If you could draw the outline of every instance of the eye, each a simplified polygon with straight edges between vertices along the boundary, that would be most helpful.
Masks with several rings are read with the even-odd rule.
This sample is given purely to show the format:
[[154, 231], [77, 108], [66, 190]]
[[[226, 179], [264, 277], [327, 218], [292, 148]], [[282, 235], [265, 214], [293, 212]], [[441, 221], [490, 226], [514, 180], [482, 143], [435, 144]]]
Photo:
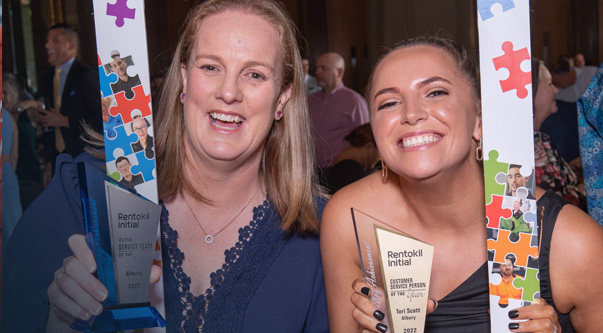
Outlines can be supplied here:
[[251, 79], [256, 80], [262, 80], [262, 81], [266, 79], [267, 78], [263, 75], [257, 72], [251, 72], [247, 74]]
[[199, 67], [202, 69], [202, 70], [212, 72], [217, 71], [217, 68], [215, 66], [211, 65], [203, 65]]
[[448, 92], [442, 89], [439, 89], [437, 90], [432, 91], [426, 96], [431, 97], [437, 97], [439, 96], [448, 95]]
[[399, 102], [395, 101], [388, 101], [390, 102], [386, 102], [380, 105], [379, 105], [377, 110], [380, 111], [386, 109], [391, 108], [399, 104]]

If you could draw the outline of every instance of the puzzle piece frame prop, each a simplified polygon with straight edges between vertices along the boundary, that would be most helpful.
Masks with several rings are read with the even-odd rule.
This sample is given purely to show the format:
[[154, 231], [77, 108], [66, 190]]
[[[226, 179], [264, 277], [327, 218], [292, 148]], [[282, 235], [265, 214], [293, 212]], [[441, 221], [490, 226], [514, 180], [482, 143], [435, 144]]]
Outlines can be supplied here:
[[[97, 37], [98, 67], [101, 93], [105, 110], [103, 120], [107, 173], [119, 182], [126, 184], [118, 170], [116, 160], [122, 156], [131, 164], [130, 173], [143, 176], [143, 182], [135, 185], [130, 181], [131, 188], [146, 198], [156, 203], [158, 199], [156, 184], [146, 184], [156, 180], [153, 125], [148, 54], [147, 53], [144, 7], [144, 0], [94, 0], [94, 6]], [[144, 148], [147, 153], [141, 156], [136, 154], [143, 146], [144, 136], [148, 144]], [[140, 129], [138, 122], [146, 125], [146, 132]], [[135, 126], [134, 119], [140, 117], [143, 121], [138, 121]], [[119, 71], [125, 68], [125, 72]], [[138, 170], [137, 174], [132, 170]]]
[[[509, 310], [529, 304], [540, 297], [538, 267], [538, 227], [535, 194], [531, 72], [531, 60], [529, 9], [529, 0], [477, 0], [481, 83], [485, 194], [487, 225], [488, 265], [490, 281], [490, 298], [491, 332], [508, 332], [508, 325], [511, 321], [508, 316]], [[513, 264], [512, 275], [509, 270], [509, 261]]]
[[[149, 66], [147, 47], [144, 0], [93, 0], [100, 91], [100, 95], [103, 100], [103, 124], [107, 175], [153, 203], [158, 204], [155, 154]], [[164, 316], [163, 277], [159, 282], [152, 285], [149, 291], [148, 300]], [[125, 157], [129, 165], [129, 170], [133, 177], [128, 182], [122, 174], [128, 175], [123, 168], [121, 173], [117, 166], [117, 160], [123, 161]], [[154, 258], [158, 259], [162, 256], [158, 237], [155, 246]], [[165, 328], [147, 328], [144, 332], [165, 332]], [[161, 260], [154, 260], [154, 264], [161, 264]]]

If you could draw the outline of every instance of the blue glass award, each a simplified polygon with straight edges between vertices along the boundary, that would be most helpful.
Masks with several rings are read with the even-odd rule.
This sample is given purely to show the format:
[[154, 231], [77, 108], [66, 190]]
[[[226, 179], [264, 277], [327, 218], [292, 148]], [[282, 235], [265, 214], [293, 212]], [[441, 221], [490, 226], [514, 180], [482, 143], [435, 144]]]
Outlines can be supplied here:
[[103, 312], [87, 321], [76, 319], [71, 328], [88, 332], [110, 332], [151, 327], [162, 327], [167, 324], [158, 311], [146, 301], [161, 210], [160, 206], [133, 192], [122, 187], [100, 170], [81, 161], [77, 166], [80, 186], [86, 237], [97, 264], [96, 277], [107, 287], [109, 294], [103, 305]]

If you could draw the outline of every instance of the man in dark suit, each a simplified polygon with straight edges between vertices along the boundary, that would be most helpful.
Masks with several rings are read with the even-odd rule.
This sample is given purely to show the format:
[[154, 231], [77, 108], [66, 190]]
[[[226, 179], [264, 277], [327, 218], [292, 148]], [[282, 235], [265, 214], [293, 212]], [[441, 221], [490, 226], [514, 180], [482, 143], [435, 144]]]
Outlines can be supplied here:
[[96, 131], [102, 134], [102, 124], [100, 90], [97, 72], [84, 65], [75, 59], [79, 45], [79, 37], [75, 27], [63, 23], [52, 26], [49, 31], [46, 46], [48, 54], [48, 62], [54, 66], [40, 77], [40, 89], [48, 110], [41, 110], [41, 124], [51, 130], [44, 134], [44, 156], [46, 163], [46, 169], [44, 173], [44, 183], [47, 184], [53, 174], [54, 164], [57, 154], [66, 153], [74, 157], [83, 152], [85, 144], [81, 138], [84, 131], [83, 122], [89, 125]]

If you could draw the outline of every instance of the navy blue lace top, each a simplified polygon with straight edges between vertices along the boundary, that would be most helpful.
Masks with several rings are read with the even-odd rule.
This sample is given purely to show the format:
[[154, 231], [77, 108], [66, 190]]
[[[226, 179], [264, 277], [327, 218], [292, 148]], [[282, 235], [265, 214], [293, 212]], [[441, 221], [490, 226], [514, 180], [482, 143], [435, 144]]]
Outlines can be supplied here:
[[[190, 291], [190, 279], [182, 269], [182, 262], [187, 259], [178, 247], [178, 233], [169, 226], [169, 213], [164, 205], [161, 219], [166, 316], [169, 332], [328, 332], [328, 326], [324, 285], [318, 238], [313, 236], [302, 237], [296, 234], [287, 237], [280, 227], [280, 218], [267, 199], [263, 204], [253, 209], [253, 220], [246, 226], [239, 229], [239, 241], [231, 248], [225, 251], [225, 259], [222, 268], [211, 274], [211, 286], [203, 295], [193, 295]], [[319, 218], [326, 201], [317, 199]]]

